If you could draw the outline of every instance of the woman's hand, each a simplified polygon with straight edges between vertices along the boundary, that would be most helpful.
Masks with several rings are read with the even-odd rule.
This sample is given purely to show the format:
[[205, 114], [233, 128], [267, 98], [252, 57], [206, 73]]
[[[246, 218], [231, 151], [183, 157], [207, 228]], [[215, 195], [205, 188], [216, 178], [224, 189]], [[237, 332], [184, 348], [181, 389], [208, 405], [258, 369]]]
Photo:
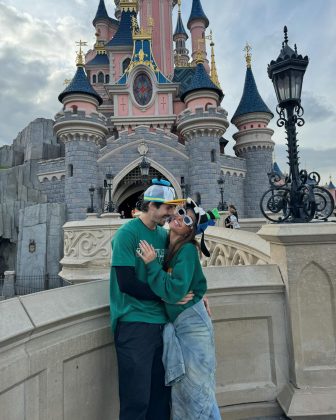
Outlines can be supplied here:
[[147, 241], [143, 240], [141, 240], [139, 244], [140, 252], [138, 249], [137, 252], [138, 256], [143, 260], [146, 265], [156, 259], [156, 252], [153, 246], [148, 243]]

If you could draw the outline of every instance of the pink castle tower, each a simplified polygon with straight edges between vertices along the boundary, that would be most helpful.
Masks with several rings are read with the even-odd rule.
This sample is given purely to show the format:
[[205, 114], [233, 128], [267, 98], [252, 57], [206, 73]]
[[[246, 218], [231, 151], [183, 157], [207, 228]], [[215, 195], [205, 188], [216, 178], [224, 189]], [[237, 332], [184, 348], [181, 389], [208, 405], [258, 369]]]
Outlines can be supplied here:
[[149, 19], [153, 19], [153, 40], [152, 47], [155, 60], [158, 66], [164, 75], [168, 77], [173, 76], [174, 63], [172, 46], [173, 42], [172, 15], [172, 11], [178, 0], [154, 0], [150, 1], [146, 0], [139, 0], [140, 27], [144, 28], [148, 28]]
[[188, 21], [187, 26], [191, 33], [192, 49], [192, 63], [195, 64], [196, 62], [196, 54], [201, 50], [204, 62], [204, 67], [209, 74], [210, 70], [209, 63], [207, 59], [206, 48], [206, 42], [205, 33], [206, 29], [209, 25], [209, 21], [203, 10], [200, 0], [193, 0], [192, 8], [190, 16]]

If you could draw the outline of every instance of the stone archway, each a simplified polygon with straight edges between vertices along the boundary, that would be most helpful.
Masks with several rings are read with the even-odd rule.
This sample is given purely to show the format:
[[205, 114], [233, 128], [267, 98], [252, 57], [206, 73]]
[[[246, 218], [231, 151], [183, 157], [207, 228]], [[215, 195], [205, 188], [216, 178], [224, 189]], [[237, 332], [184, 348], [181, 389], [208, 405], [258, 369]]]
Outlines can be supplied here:
[[145, 190], [148, 186], [151, 179], [163, 175], [152, 166], [149, 171], [148, 182], [145, 180], [143, 180], [138, 166], [137, 166], [129, 172], [118, 184], [114, 192], [114, 200], [117, 204], [119, 213], [124, 212], [125, 218], [131, 218], [131, 211], [136, 207], [136, 203], [140, 200], [141, 196]]

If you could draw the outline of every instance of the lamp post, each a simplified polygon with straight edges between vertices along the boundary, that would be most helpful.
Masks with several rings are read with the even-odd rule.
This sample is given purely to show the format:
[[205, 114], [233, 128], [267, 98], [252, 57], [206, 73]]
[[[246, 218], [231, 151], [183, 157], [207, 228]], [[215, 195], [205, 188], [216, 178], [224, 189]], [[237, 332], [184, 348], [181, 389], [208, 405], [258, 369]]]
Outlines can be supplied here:
[[281, 177], [273, 172], [268, 174], [271, 188], [264, 193], [260, 202], [261, 211], [266, 218], [274, 222], [308, 222], [314, 218], [321, 218], [326, 219], [331, 213], [330, 209], [333, 205], [333, 199], [327, 190], [319, 186], [320, 176], [316, 171], [308, 174], [306, 170], [299, 170], [298, 146], [296, 126], [300, 127], [304, 125], [303, 115], [304, 111], [301, 105], [301, 95], [303, 79], [309, 61], [308, 57], [298, 54], [296, 44], [293, 50], [288, 44], [287, 27], [284, 26], [284, 40], [279, 57], [268, 65], [268, 74], [273, 83], [278, 102], [277, 111], [279, 118], [276, 125], [285, 128], [287, 136], [287, 148], [289, 163], [289, 174], [281, 186], [279, 182]]
[[87, 212], [90, 213], [94, 213], [94, 208], [93, 201], [95, 189], [94, 186], [91, 186], [89, 189], [90, 197], [91, 201], [91, 205], [92, 206], [88, 207]]
[[140, 171], [141, 175], [142, 178], [145, 183], [148, 181], [149, 173], [149, 172], [151, 165], [150, 163], [146, 158], [144, 153], [142, 156], [142, 159], [138, 166], [139, 166]]
[[105, 191], [108, 191], [108, 203], [105, 205], [104, 210], [105, 211], [109, 213], [113, 213], [115, 211], [115, 207], [113, 202], [112, 201], [112, 190], [114, 174], [108, 173], [106, 174], [106, 178], [104, 181], [104, 187]]
[[224, 190], [225, 178], [221, 175], [217, 181], [217, 183], [218, 183], [221, 196], [221, 200], [218, 205], [218, 209], [221, 211], [223, 211], [227, 210], [227, 205], [225, 201], [224, 200]]

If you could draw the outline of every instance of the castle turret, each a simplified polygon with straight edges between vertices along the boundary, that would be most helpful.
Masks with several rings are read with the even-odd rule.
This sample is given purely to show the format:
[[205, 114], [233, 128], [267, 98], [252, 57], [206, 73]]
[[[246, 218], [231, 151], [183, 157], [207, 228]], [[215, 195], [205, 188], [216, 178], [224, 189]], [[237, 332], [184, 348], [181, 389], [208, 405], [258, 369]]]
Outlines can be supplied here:
[[137, 16], [138, 5], [136, 0], [132, 1], [121, 0], [119, 5], [121, 12], [120, 22], [119, 27], [115, 35], [105, 46], [107, 52], [109, 56], [110, 70], [110, 83], [115, 83], [125, 71], [129, 64], [132, 55], [133, 49], [132, 26], [132, 22]]
[[220, 139], [226, 130], [229, 124], [227, 120], [227, 112], [218, 106], [223, 98], [223, 93], [211, 80], [203, 65], [203, 61], [202, 54], [198, 54], [197, 64], [194, 76], [189, 87], [181, 96], [188, 108], [179, 115], [177, 123], [177, 128], [179, 132], [186, 140], [186, 145], [189, 157], [189, 176], [185, 183], [189, 184], [191, 194], [201, 201], [202, 206], [208, 208], [216, 206], [219, 201], [219, 194], [217, 180], [220, 174], [221, 167], [220, 158]]
[[79, 220], [84, 218], [90, 201], [89, 189], [91, 185], [97, 188], [97, 173], [98, 175], [97, 164], [98, 152], [100, 143], [107, 133], [106, 120], [102, 115], [97, 112], [98, 107], [102, 102], [101, 98], [92, 87], [84, 71], [84, 62], [81, 49], [83, 44], [80, 40], [79, 44], [80, 48], [77, 60], [77, 71], [71, 82], [58, 98], [63, 105], [63, 111], [57, 114], [55, 118], [54, 131], [60, 141], [65, 144], [65, 166], [66, 170], [65, 183], [65, 200], [67, 207], [67, 212], [68, 220]]
[[146, 0], [139, 0], [139, 4], [140, 24], [141, 28], [148, 29], [151, 25], [151, 21], [153, 21], [153, 30], [152, 45], [154, 58], [159, 68], [165, 76], [172, 76], [174, 67], [173, 50], [173, 39], [172, 12], [173, 8], [177, 2], [176, 0], [154, 0], [150, 1]]
[[188, 36], [184, 27], [181, 15], [181, 0], [178, 0], [178, 17], [176, 26], [175, 31], [173, 37], [176, 47], [175, 48], [174, 62], [176, 67], [186, 67], [189, 62], [189, 52], [186, 46], [186, 42], [189, 37]]
[[248, 205], [245, 210], [246, 217], [259, 217], [261, 214], [259, 207], [260, 199], [262, 195], [269, 187], [268, 177], [267, 175], [272, 169], [273, 162], [272, 155], [274, 147], [274, 143], [271, 138], [273, 134], [273, 130], [267, 127], [273, 115], [259, 94], [251, 68], [251, 47], [247, 45], [245, 49], [246, 53], [246, 61], [247, 65], [245, 83], [242, 97], [237, 109], [231, 121], [240, 130], [232, 136], [236, 142], [234, 149], [237, 156], [246, 159], [247, 172], [248, 174], [245, 180], [245, 201]]
[[118, 20], [110, 18], [108, 14], [106, 9], [104, 0], [100, 0], [96, 14], [96, 15], [92, 23], [96, 30], [97, 44], [99, 45], [104, 44], [113, 37], [118, 28], [119, 24]]
[[187, 25], [187, 26], [191, 33], [192, 47], [192, 59], [193, 63], [196, 63], [196, 56], [199, 50], [202, 52], [202, 57], [204, 61], [204, 66], [208, 74], [210, 71], [209, 63], [207, 59], [205, 33], [206, 29], [209, 25], [209, 21], [203, 10], [201, 3], [201, 0], [193, 0], [191, 12]]

